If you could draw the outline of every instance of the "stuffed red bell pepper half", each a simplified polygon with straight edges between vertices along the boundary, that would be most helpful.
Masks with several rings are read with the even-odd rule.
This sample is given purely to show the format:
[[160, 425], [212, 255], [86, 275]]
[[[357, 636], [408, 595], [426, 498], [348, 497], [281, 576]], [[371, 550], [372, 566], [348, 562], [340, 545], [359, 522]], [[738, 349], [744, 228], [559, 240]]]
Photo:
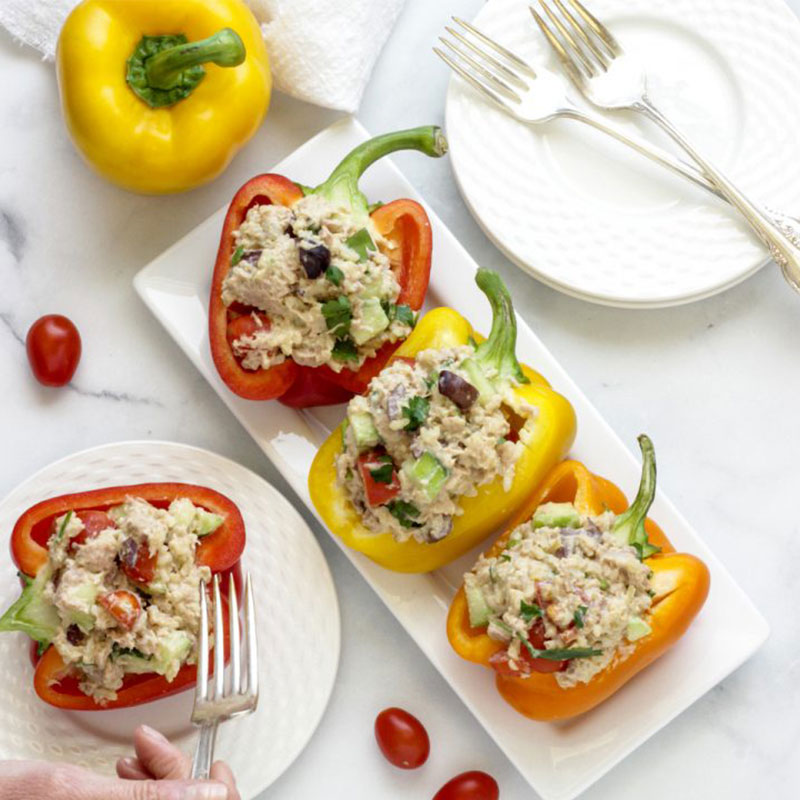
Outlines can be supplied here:
[[[195, 662], [200, 620], [200, 585], [219, 573], [239, 574], [239, 562], [245, 543], [245, 527], [236, 504], [215, 490], [181, 483], [153, 483], [110, 488], [60, 496], [42, 501], [23, 512], [12, 532], [11, 553], [24, 586], [20, 597], [0, 618], [0, 631], [22, 631], [34, 640], [34, 688], [42, 700], [61, 709], [90, 710], [128, 707], [155, 700], [192, 686], [196, 678]], [[225, 603], [230, 581], [220, 581]]]
[[225, 219], [212, 282], [209, 311], [209, 334], [212, 357], [222, 379], [233, 393], [250, 400], [280, 399], [286, 405], [302, 407], [340, 403], [362, 392], [413, 328], [427, 290], [431, 263], [432, 237], [428, 216], [420, 204], [408, 198], [371, 206], [357, 184], [363, 172], [378, 159], [397, 150], [416, 150], [434, 158], [446, 154], [447, 142], [438, 127], [428, 126], [382, 135], [360, 144], [345, 157], [325, 182], [315, 188], [304, 187], [279, 174], [262, 174], [248, 181], [234, 196]]

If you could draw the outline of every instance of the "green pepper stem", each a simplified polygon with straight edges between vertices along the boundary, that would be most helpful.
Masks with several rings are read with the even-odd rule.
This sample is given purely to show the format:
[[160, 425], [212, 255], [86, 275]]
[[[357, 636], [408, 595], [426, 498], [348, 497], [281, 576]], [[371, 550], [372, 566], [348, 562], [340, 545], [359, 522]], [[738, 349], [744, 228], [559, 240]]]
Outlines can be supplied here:
[[476, 348], [476, 358], [485, 369], [495, 370], [500, 380], [512, 379], [521, 383], [528, 383], [529, 379], [524, 374], [515, 354], [517, 335], [516, 319], [510, 294], [499, 274], [492, 270], [481, 268], [477, 271], [475, 279], [478, 286], [485, 294], [491, 305], [493, 316], [492, 326], [488, 338]]
[[358, 188], [359, 179], [369, 166], [386, 155], [401, 150], [416, 150], [436, 159], [446, 154], [448, 147], [447, 140], [438, 126], [423, 126], [416, 128], [393, 132], [373, 138], [359, 145], [344, 157], [324, 183], [310, 191], [315, 194], [321, 194], [336, 205], [349, 209], [356, 215], [368, 216], [368, 200]]
[[653, 546], [649, 542], [645, 527], [645, 521], [649, 510], [654, 500], [656, 489], [656, 463], [653, 443], [647, 435], [641, 434], [638, 439], [642, 455], [642, 467], [640, 483], [636, 497], [627, 510], [618, 516], [613, 525], [614, 534], [621, 543], [632, 545], [638, 550], [642, 559], [660, 550]]
[[225, 67], [237, 66], [245, 60], [246, 52], [244, 44], [238, 34], [230, 28], [225, 28], [206, 39], [175, 46], [161, 51], [149, 57], [145, 63], [146, 83], [152, 88], [166, 90], [173, 88], [181, 82], [181, 73], [194, 66], [209, 62]]

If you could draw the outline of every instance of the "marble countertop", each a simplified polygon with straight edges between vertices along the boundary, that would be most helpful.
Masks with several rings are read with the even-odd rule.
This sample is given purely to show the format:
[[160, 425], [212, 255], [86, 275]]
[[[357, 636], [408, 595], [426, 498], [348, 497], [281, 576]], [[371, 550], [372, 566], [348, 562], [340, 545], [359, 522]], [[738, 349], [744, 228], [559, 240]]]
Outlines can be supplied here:
[[[762, 651], [584, 794], [593, 799], [701, 797], [795, 797], [800, 749], [800, 629], [794, 609], [800, 551], [798, 492], [800, 298], [789, 291], [774, 265], [718, 297], [680, 308], [642, 312], [607, 309], [563, 296], [526, 277], [502, 257], [478, 229], [459, 196], [449, 164], [399, 155], [396, 162], [478, 262], [498, 268], [511, 284], [518, 309], [618, 433], [629, 443], [644, 429], [658, 443], [661, 486], [702, 535], [768, 619], [774, 632]], [[304, 512], [276, 471], [135, 295], [130, 281], [137, 270], [225, 203], [245, 178], [267, 169], [338, 115], [276, 95], [266, 124], [225, 174], [212, 185], [179, 197], [149, 198], [128, 194], [103, 182], [83, 166], [61, 125], [53, 68], [0, 32], [0, 371], [0, 494], [57, 458], [94, 445], [128, 439], [174, 440], [208, 448], [249, 466], [287, 493]], [[447, 778], [465, 769], [482, 768], [497, 777], [504, 800], [531, 797], [533, 793], [320, 527], [306, 514], [331, 565], [341, 601], [343, 634], [341, 666], [329, 709], [306, 751], [262, 797], [271, 800], [303, 798], [430, 797]], [[448, 73], [428, 50], [452, 13], [471, 18], [481, 0], [410, 0], [375, 70], [358, 118], [373, 132], [442, 120]], [[22, 342], [30, 322], [49, 311], [65, 313], [78, 323], [84, 342], [84, 358], [73, 383], [64, 390], [44, 389], [30, 377]], [[377, 754], [371, 731], [375, 713], [388, 705], [402, 705], [425, 719], [434, 749], [429, 764], [414, 774], [397, 772]], [[407, 78], [424, 68], [425, 84]]]

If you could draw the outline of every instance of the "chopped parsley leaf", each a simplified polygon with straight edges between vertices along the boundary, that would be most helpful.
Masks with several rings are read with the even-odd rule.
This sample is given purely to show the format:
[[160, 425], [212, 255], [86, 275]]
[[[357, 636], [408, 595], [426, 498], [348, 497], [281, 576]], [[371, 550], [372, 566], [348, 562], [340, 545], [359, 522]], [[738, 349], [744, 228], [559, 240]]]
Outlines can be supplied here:
[[349, 331], [352, 318], [352, 309], [348, 296], [342, 295], [337, 298], [326, 302], [322, 306], [322, 313], [325, 319], [328, 330], [334, 332], [338, 338], [344, 338]]
[[410, 421], [405, 425], [404, 430], [411, 432], [418, 430], [422, 425], [427, 417], [429, 409], [429, 399], [419, 396], [413, 396], [409, 401], [408, 405], [402, 408], [402, 414]]
[[585, 624], [585, 615], [588, 610], [589, 609], [585, 606], [582, 605], [574, 612], [573, 619], [577, 628], [582, 629]]
[[414, 520], [419, 516], [420, 512], [413, 504], [400, 500], [390, 502], [387, 506], [387, 508], [403, 527], [408, 528], [420, 527], [422, 526]]
[[386, 455], [382, 455], [376, 460], [383, 465], [382, 466], [369, 470], [370, 475], [375, 482], [380, 483], [389, 484], [392, 482], [394, 470], [394, 465], [390, 456]]
[[377, 249], [369, 233], [366, 228], [362, 228], [345, 240], [345, 244], [357, 253], [361, 262], [366, 261], [368, 257], [368, 251]]
[[339, 361], [357, 361], [359, 357], [358, 351], [354, 342], [348, 338], [343, 338], [336, 341], [332, 351], [332, 357]]
[[340, 285], [344, 277], [342, 270], [331, 264], [324, 273], [327, 280], [336, 286]]
[[238, 264], [241, 260], [244, 254], [244, 247], [240, 246], [235, 249], [235, 250], [231, 258], [231, 265], [234, 266]]
[[534, 618], [541, 617], [543, 612], [540, 606], [535, 603], [529, 604], [522, 600], [520, 601], [520, 615], [525, 622], [531, 622]]

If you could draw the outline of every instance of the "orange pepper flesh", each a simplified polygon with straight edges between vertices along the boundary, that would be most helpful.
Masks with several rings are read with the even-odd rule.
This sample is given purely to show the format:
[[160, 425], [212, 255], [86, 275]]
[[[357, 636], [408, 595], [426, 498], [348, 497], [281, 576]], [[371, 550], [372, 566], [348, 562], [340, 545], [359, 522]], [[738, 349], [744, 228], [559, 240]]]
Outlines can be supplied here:
[[[633, 643], [634, 651], [625, 659], [616, 658], [588, 682], [569, 688], [559, 687], [554, 674], [535, 673], [526, 678], [496, 675], [496, 686], [503, 698], [519, 712], [535, 720], [548, 721], [567, 719], [588, 711], [609, 697], [639, 672], [669, 649], [685, 632], [704, 604], [709, 591], [710, 577], [707, 566], [694, 556], [676, 552], [664, 532], [649, 518], [646, 527], [650, 542], [660, 547], [662, 552], [645, 560], [654, 572], [654, 586], [671, 586], [668, 590], [658, 592], [647, 618], [653, 632]], [[537, 507], [546, 502], [572, 502], [581, 514], [596, 515], [610, 509], [617, 515], [628, 506], [627, 500], [619, 488], [609, 481], [588, 471], [586, 467], [575, 461], [565, 461], [554, 468], [534, 492], [526, 505], [487, 552], [487, 556], [494, 557], [501, 553], [514, 529], [531, 518]], [[483, 628], [471, 628], [463, 585], [453, 599], [447, 619], [447, 635], [452, 646], [462, 658], [491, 668], [489, 659], [506, 645], [489, 637]]]

